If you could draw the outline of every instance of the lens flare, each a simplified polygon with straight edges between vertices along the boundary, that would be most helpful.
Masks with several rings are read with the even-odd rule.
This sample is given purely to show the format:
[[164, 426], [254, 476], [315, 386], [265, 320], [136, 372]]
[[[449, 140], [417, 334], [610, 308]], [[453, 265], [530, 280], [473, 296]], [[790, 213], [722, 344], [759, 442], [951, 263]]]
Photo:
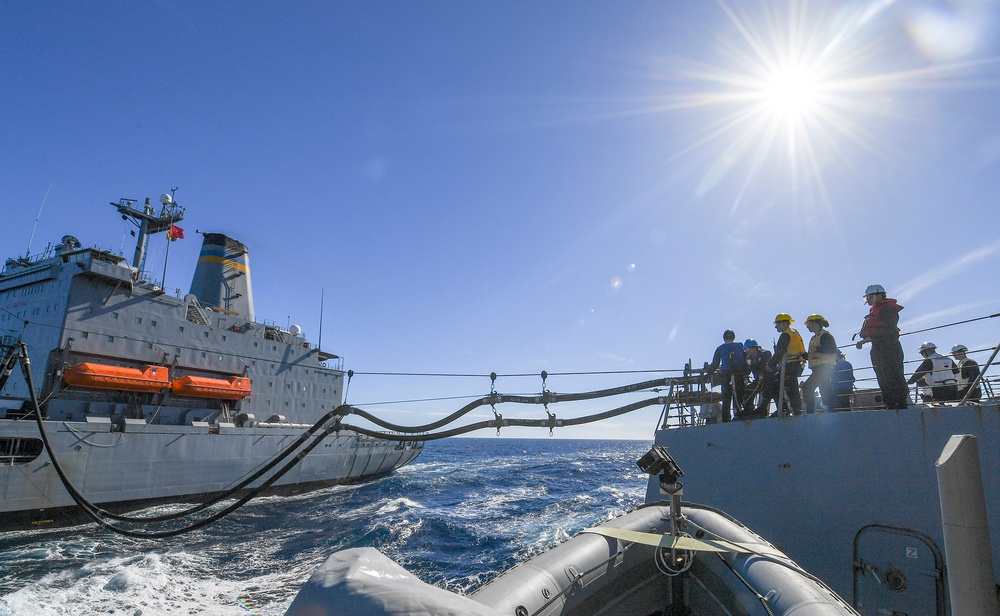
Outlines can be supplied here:
[[[666, 163], [681, 160], [697, 176], [696, 196], [703, 196], [725, 184], [734, 198], [729, 212], [734, 215], [744, 202], [772, 203], [780, 199], [796, 207], [831, 206], [826, 178], [834, 169], [857, 172], [859, 154], [892, 161], [900, 147], [891, 130], [907, 131], [920, 121], [912, 116], [924, 110], [918, 98], [922, 93], [976, 87], [983, 69], [1000, 63], [998, 58], [965, 59], [961, 62], [930, 61], [917, 51], [909, 12], [891, 0], [876, 0], [856, 5], [800, 0], [764, 1], [736, 4], [718, 0], [728, 24], [715, 35], [712, 59], [672, 58], [657, 74], [666, 77], [669, 91], [651, 111], [683, 115], [686, 146], [672, 152]], [[929, 37], [925, 18], [922, 32]]]

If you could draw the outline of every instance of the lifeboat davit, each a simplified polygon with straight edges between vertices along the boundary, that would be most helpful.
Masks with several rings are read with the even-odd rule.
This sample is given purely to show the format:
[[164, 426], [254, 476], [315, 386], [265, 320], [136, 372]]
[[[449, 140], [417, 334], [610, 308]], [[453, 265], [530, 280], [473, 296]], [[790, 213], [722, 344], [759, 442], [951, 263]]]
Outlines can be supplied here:
[[66, 383], [72, 386], [152, 393], [158, 392], [170, 386], [169, 372], [168, 368], [160, 366], [147, 366], [143, 369], [84, 362], [65, 369], [63, 377]]
[[171, 392], [179, 396], [216, 399], [241, 400], [251, 394], [250, 379], [245, 377], [232, 377], [228, 379], [221, 379], [192, 376], [185, 376], [170, 382]]

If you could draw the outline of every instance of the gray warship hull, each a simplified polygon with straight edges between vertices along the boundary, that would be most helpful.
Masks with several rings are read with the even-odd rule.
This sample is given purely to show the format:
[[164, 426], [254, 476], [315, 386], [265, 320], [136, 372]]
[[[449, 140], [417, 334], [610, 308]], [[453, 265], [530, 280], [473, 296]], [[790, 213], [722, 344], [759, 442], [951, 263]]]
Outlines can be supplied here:
[[[122, 512], [158, 504], [177, 502], [202, 502], [227, 490], [234, 482], [265, 464], [301, 435], [303, 428], [259, 428], [221, 427], [216, 431], [206, 426], [199, 430], [175, 426], [148, 426], [142, 431], [111, 432], [109, 424], [78, 422], [49, 422], [46, 430], [56, 455], [71, 482], [88, 500], [111, 512]], [[374, 442], [369, 438], [347, 434], [327, 437], [324, 442], [261, 494], [288, 495], [378, 477], [412, 461], [422, 451], [407, 444]], [[64, 489], [46, 452], [28, 463], [8, 465], [1, 472], [3, 500], [0, 529], [7, 530], [60, 526], [90, 521]], [[30, 439], [39, 436], [34, 421], [0, 421], [0, 439]]]
[[[995, 573], [1000, 571], [1000, 410], [995, 401], [981, 406], [919, 406], [904, 410], [852, 411], [657, 430], [654, 443], [667, 447], [673, 457], [685, 461], [685, 497], [711, 503], [739, 518], [828, 584], [864, 615], [904, 614], [949, 615], [941, 506], [935, 464], [951, 435], [975, 435], [978, 441]], [[658, 487], [651, 482], [646, 493], [649, 501], [659, 500]]]
[[[0, 531], [79, 522], [82, 513], [54, 468], [53, 456], [65, 472], [66, 480], [89, 502], [111, 512], [158, 503], [202, 500], [235, 487], [316, 425], [315, 446], [297, 450], [298, 462], [277, 477], [268, 474], [244, 486], [243, 492], [260, 488], [263, 493], [291, 493], [376, 477], [406, 464], [419, 455], [422, 444], [397, 441], [384, 432], [376, 438], [349, 431], [326, 430], [343, 401], [344, 376], [340, 358], [306, 341], [297, 325], [286, 329], [255, 319], [247, 247], [221, 234], [206, 234], [189, 295], [168, 295], [142, 268], [147, 238], [158, 232], [184, 233], [176, 225], [183, 213], [166, 194], [159, 214], [149, 204], [138, 210], [131, 199], [115, 204], [124, 219], [135, 218], [140, 229], [134, 262], [100, 249], [84, 248], [71, 236], [39, 256], [8, 259], [0, 280]], [[51, 449], [43, 448], [35, 408], [40, 412]]]

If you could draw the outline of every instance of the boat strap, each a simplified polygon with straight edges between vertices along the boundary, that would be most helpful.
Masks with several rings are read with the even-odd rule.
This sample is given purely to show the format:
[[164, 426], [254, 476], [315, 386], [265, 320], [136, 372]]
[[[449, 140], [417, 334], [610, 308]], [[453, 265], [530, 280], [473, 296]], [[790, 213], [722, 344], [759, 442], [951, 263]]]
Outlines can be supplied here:
[[592, 533], [625, 541], [658, 547], [693, 551], [716, 552], [724, 552], [746, 554], [752, 553], [787, 558], [783, 552], [765, 544], [732, 542], [725, 540], [696, 539], [691, 537], [666, 534], [649, 533], [609, 527], [600, 526], [580, 531], [586, 533]]

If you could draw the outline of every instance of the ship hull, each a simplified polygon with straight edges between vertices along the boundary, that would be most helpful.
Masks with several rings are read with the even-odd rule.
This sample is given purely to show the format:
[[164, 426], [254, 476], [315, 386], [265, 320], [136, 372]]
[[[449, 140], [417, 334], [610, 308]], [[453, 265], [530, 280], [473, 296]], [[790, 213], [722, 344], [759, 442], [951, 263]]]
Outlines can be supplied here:
[[[978, 441], [995, 573], [1000, 571], [1000, 410], [996, 404], [980, 406], [950, 407], [832, 413], [729, 423], [656, 431], [655, 443], [666, 447], [684, 470], [685, 498], [714, 504], [748, 524], [854, 604], [861, 614], [947, 614], [947, 584], [940, 502], [935, 464], [952, 434], [974, 434]], [[647, 502], [662, 499], [654, 477], [647, 489]]]
[[[171, 426], [128, 424], [125, 432], [112, 432], [109, 424], [46, 421], [46, 431], [56, 457], [70, 481], [86, 499], [110, 511], [120, 512], [162, 503], [203, 501], [227, 490], [291, 445], [306, 429], [302, 427], [241, 428], [233, 426]], [[411, 462], [421, 451], [405, 443], [373, 439], [345, 432], [340, 435], [331, 434], [263, 494], [290, 494], [373, 478]], [[48, 451], [27, 462], [10, 459], [0, 468], [0, 531], [64, 526], [90, 520], [75, 504], [54, 469]], [[0, 420], [0, 439], [37, 439], [39, 434], [34, 420]], [[252, 490], [270, 475], [247, 487]]]

